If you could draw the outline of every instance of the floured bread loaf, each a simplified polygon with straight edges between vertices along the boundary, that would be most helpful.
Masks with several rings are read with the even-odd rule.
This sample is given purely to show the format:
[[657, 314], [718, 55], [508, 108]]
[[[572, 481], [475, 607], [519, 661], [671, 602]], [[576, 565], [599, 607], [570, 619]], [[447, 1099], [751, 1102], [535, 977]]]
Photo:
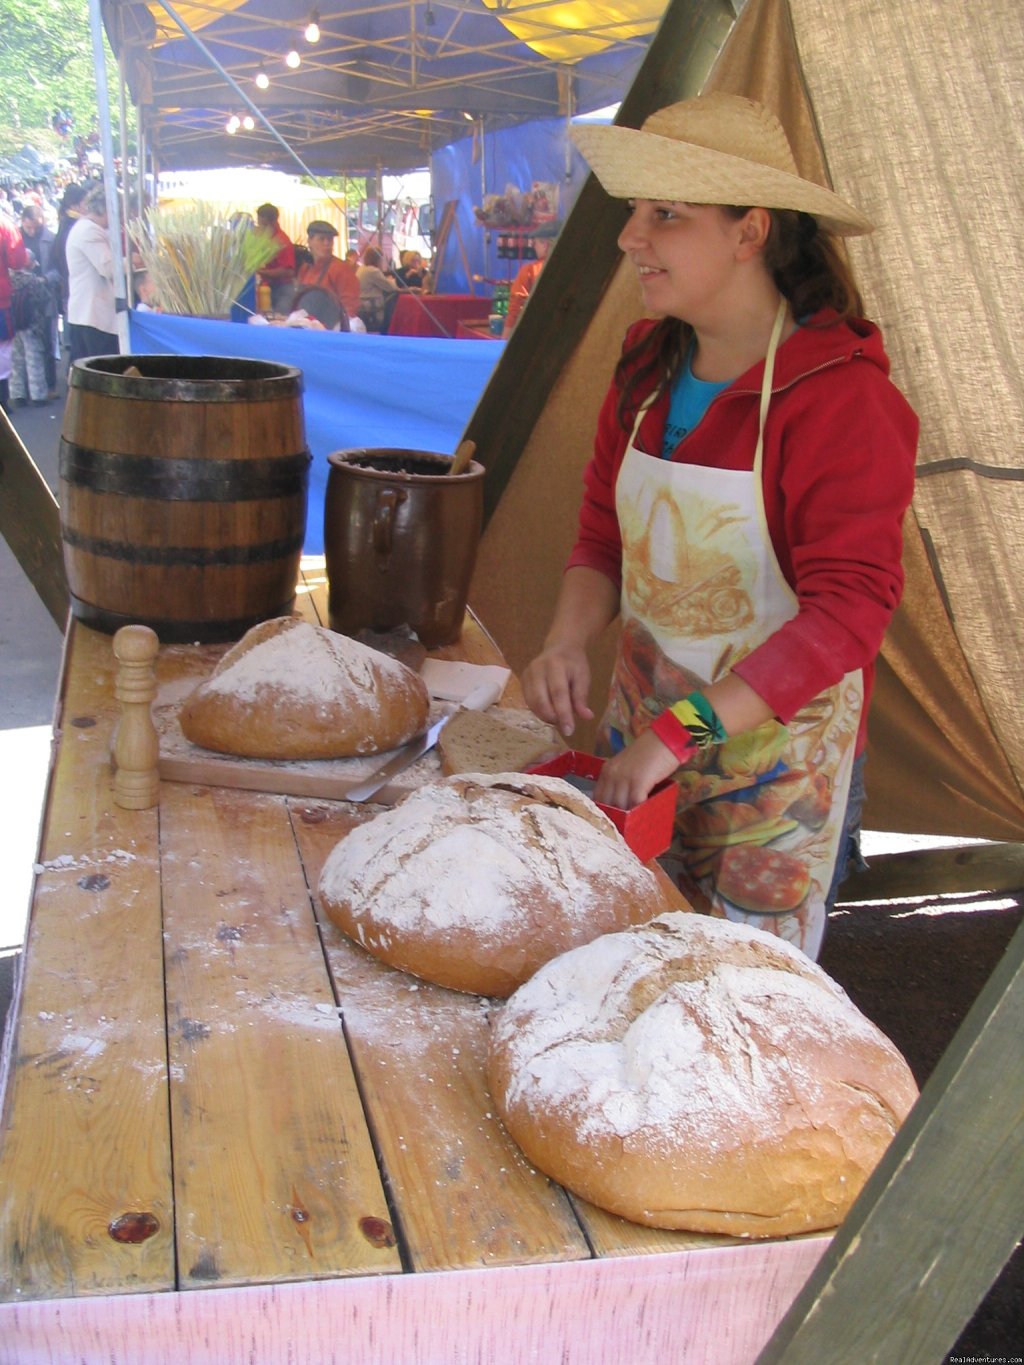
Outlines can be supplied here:
[[452, 717], [439, 736], [438, 746], [443, 772], [448, 775], [470, 772], [490, 773], [520, 771], [564, 750], [564, 745], [555, 729], [541, 721], [526, 709], [499, 708], [487, 711], [462, 710]]
[[918, 1095], [913, 1076], [899, 1052], [827, 975], [787, 943], [762, 931], [696, 914], [676, 914], [595, 941], [547, 964], [503, 1006], [493, 1023], [489, 1067], [491, 1094], [511, 1135], [538, 1169], [592, 1203], [641, 1224], [751, 1237], [780, 1236], [833, 1227], [841, 1221]]
[[481, 995], [506, 996], [548, 959], [599, 934], [645, 920], [684, 903], [679, 895], [636, 858], [610, 822], [590, 800], [561, 779], [508, 773], [459, 775], [422, 787], [396, 807], [353, 829], [327, 857], [318, 889], [327, 914], [348, 935], [381, 960], [440, 985]]
[[383, 752], [403, 743], [426, 727], [430, 698], [422, 679], [401, 663], [346, 636], [286, 616], [259, 623], [223, 656], [211, 676], [186, 699], [179, 716], [182, 731], [191, 742], [215, 751], [259, 759], [300, 759], [335, 758]]

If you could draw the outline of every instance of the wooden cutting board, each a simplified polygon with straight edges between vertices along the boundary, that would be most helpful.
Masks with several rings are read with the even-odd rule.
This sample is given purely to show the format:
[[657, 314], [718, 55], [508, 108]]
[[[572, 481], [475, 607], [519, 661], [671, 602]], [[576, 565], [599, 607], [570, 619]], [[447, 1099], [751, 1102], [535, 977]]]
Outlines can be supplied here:
[[[160, 746], [159, 771], [162, 780], [323, 799], [344, 800], [348, 791], [380, 769], [394, 751], [367, 756], [330, 760], [282, 761], [240, 758], [195, 747], [182, 733], [178, 719], [181, 705], [194, 688], [210, 674], [228, 645], [186, 645], [162, 647], [157, 666], [157, 693], [152, 709]], [[442, 776], [439, 760], [434, 750], [400, 773], [374, 795], [373, 804], [391, 805], [421, 786]], [[432, 702], [431, 721], [451, 707]]]

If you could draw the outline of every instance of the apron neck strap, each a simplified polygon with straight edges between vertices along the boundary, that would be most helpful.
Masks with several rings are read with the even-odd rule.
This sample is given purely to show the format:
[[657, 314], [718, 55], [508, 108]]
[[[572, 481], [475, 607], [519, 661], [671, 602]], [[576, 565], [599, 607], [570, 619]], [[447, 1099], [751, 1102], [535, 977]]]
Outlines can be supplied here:
[[782, 296], [779, 303], [770, 338], [768, 349], [766, 354], [761, 388], [758, 437], [754, 461], [754, 469], [759, 470], [761, 466], [766, 418], [771, 396], [775, 361], [788, 308], [787, 300]]
[[[764, 432], [767, 412], [771, 397], [775, 359], [788, 309], [786, 297], [781, 297], [779, 303], [773, 326], [765, 359], [760, 398], [759, 423], [758, 439], [755, 454], [754, 469], [760, 469]], [[644, 416], [659, 394], [657, 389], [644, 399], [636, 413], [630, 443], [635, 442], [637, 432]]]

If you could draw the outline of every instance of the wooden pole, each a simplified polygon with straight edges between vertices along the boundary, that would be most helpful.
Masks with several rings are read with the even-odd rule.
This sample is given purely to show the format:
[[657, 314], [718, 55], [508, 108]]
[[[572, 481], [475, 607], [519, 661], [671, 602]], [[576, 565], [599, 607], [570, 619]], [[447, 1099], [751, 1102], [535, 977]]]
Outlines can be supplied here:
[[[609, 197], [591, 174], [564, 225], [520, 319], [462, 436], [477, 442], [477, 458], [488, 470], [484, 486], [485, 524], [496, 507], [557, 380], [579, 342], [621, 257], [616, 240], [626, 217], [622, 203]], [[620, 110], [615, 123], [636, 127], [651, 113], [669, 103], [698, 94], [733, 25], [736, 13], [728, 0], [672, 0]]]
[[1024, 1033], [1024, 929], [1022, 925], [930, 1078], [920, 1098], [797, 1299], [758, 1358], [757, 1365], [819, 1365], [823, 1361], [856, 1361], [858, 1365], [931, 1365], [942, 1360], [1010, 1256], [1024, 1228], [1024, 1088], [1019, 1046]]
[[69, 608], [69, 596], [64, 566], [59, 511], [57, 501], [5, 413], [0, 409], [0, 531], [61, 632], [65, 630]]

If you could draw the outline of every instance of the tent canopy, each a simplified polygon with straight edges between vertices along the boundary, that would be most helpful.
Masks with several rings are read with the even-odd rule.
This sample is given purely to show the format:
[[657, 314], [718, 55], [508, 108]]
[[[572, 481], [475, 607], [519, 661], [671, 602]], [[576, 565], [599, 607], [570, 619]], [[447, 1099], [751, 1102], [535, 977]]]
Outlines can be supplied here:
[[[288, 152], [263, 124], [228, 135], [227, 119], [251, 112], [223, 73], [231, 78], [310, 169], [320, 174], [401, 171], [428, 165], [431, 152], [465, 135], [470, 126], [490, 128], [598, 109], [622, 98], [664, 9], [660, 0], [621, 0], [612, 7], [601, 0], [393, 0], [348, 0], [318, 8], [309, 0], [208, 0], [202, 5], [104, 0], [104, 23], [161, 169], [194, 169], [235, 165], [268, 165], [290, 169]], [[303, 33], [315, 14], [320, 41], [309, 43]], [[290, 49], [300, 54], [300, 64], [292, 70], [284, 61]], [[255, 82], [262, 70], [270, 82], [263, 90]], [[187, 36], [173, 16], [177, 15], [195, 37]]]

